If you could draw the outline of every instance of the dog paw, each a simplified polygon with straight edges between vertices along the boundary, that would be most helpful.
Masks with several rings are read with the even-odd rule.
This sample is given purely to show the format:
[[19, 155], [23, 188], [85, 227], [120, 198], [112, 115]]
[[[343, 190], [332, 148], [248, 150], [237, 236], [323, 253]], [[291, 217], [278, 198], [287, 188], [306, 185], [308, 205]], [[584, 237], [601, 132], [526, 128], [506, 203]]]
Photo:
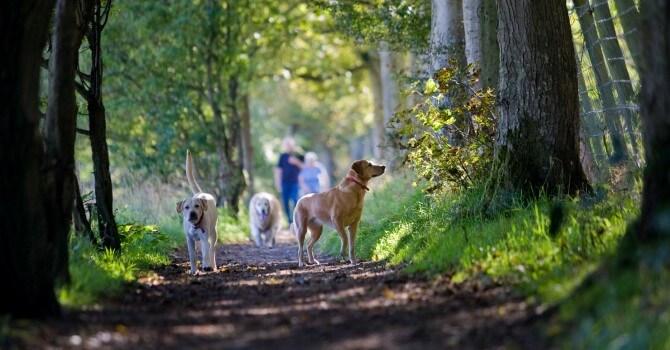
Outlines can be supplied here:
[[190, 270], [188, 274], [193, 276], [198, 275], [199, 272], [196, 268], [196, 270]]
[[355, 265], [359, 262], [358, 259], [349, 259], [351, 265]]

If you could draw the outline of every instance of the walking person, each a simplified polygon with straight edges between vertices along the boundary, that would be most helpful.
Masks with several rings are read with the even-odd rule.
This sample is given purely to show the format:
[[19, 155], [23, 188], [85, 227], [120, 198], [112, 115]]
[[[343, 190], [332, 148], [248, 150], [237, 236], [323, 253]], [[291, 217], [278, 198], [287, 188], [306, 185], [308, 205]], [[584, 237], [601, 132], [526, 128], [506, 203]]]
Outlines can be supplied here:
[[283, 151], [280, 156], [279, 160], [274, 172], [275, 184], [277, 191], [281, 193], [282, 204], [288, 219], [289, 225], [293, 222], [292, 212], [298, 199], [299, 182], [298, 179], [299, 172], [303, 165], [300, 154], [294, 152], [294, 148], [295, 144], [293, 138], [287, 136], [282, 141], [282, 145]]
[[312, 152], [307, 152], [305, 155], [305, 162], [299, 174], [299, 181], [301, 189], [301, 195], [312, 193], [318, 193], [330, 187], [330, 181], [324, 166], [319, 162], [316, 153]]

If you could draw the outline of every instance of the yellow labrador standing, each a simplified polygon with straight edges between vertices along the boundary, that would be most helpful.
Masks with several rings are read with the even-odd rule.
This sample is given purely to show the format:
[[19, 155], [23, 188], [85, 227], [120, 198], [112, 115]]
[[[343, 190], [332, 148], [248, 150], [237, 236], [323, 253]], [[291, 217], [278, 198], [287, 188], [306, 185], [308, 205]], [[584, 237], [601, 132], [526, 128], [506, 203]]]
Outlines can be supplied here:
[[255, 242], [258, 247], [266, 246], [272, 248], [275, 243], [275, 236], [281, 225], [281, 205], [275, 196], [265, 192], [258, 192], [251, 199], [249, 205], [250, 232]]
[[202, 255], [202, 267], [204, 271], [211, 271], [216, 270], [215, 247], [217, 239], [217, 230], [218, 212], [215, 197], [207, 193], [203, 193], [196, 181], [193, 172], [193, 167], [191, 153], [187, 149], [186, 156], [186, 170], [188, 182], [194, 196], [177, 203], [177, 213], [183, 213], [183, 225], [186, 236], [190, 262], [190, 274], [196, 274], [198, 270], [196, 263], [196, 255], [195, 242], [200, 240]]
[[[355, 255], [355, 239], [364, 203], [364, 196], [369, 189], [366, 185], [371, 178], [383, 175], [386, 166], [374, 164], [366, 160], [358, 160], [353, 163], [347, 175], [338, 186], [322, 193], [306, 195], [299, 200], [293, 212], [294, 222], [291, 228], [297, 237], [299, 250], [298, 259], [299, 267], [303, 267], [305, 263], [303, 244], [308, 228], [311, 234], [307, 246], [307, 264], [319, 264], [314, 258], [313, 249], [314, 245], [321, 236], [324, 224], [337, 231], [341, 240], [340, 254], [344, 259], [344, 253], [348, 248], [349, 261], [354, 265], [357, 261]], [[348, 227], [348, 237], [344, 229]]]

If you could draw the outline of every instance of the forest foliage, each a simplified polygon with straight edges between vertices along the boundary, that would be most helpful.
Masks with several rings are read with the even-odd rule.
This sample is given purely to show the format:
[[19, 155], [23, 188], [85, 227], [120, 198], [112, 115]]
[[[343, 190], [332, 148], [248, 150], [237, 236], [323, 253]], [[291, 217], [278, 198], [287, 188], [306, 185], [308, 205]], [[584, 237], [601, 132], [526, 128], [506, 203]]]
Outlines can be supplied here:
[[[402, 160], [368, 197], [359, 237], [360, 257], [406, 265], [405, 271], [435, 278], [437, 289], [447, 276], [451, 282], [505, 283], [515, 287], [533, 304], [551, 307], [568, 299], [585, 277], [620, 253], [616, 250], [631, 221], [639, 215], [639, 122], [633, 108], [611, 113], [613, 97], [623, 104], [634, 102], [633, 88], [607, 89], [617, 74], [636, 76], [639, 62], [616, 68], [613, 61], [638, 60], [630, 51], [637, 44], [630, 38], [621, 39], [626, 58], [607, 57], [613, 48], [590, 42], [592, 35], [577, 39], [574, 44], [586, 49], [595, 68], [580, 74], [581, 101], [583, 130], [571, 151], [582, 152], [577, 163], [591, 166], [594, 191], [569, 197], [548, 195], [540, 189], [532, 198], [511, 195], [505, 207], [481, 213], [481, 199], [488, 196], [487, 180], [498, 174], [494, 160], [500, 140], [499, 91], [494, 87], [481, 88], [481, 65], [453, 60], [434, 72], [421, 71], [431, 46], [431, 2], [407, 0], [371, 1], [318, 1], [178, 0], [169, 2], [105, 0], [105, 29], [102, 41], [105, 74], [104, 93], [111, 170], [121, 242], [118, 251], [100, 248], [82, 236], [72, 235], [68, 242], [72, 283], [59, 286], [61, 304], [77, 307], [120, 292], [129, 282], [154, 278], [151, 267], [169, 263], [169, 251], [183, 241], [180, 223], [170, 204], [191, 194], [184, 183], [184, 150], [192, 150], [203, 189], [229, 201], [221, 204], [220, 241], [237, 242], [248, 239], [243, 197], [254, 171], [257, 190], [270, 190], [281, 137], [293, 135], [303, 151], [316, 150], [334, 177], [344, 174], [353, 158], [373, 158], [377, 147], [373, 134], [386, 133], [387, 161]], [[627, 272], [611, 278], [615, 293], [596, 285], [582, 301], [568, 301], [550, 334], [565, 335], [576, 318], [581, 328], [572, 333], [580, 345], [614, 341], [622, 323], [598, 318], [620, 319], [630, 312], [633, 320], [644, 320], [647, 303], [667, 309], [668, 301], [656, 287]], [[92, 190], [94, 169], [85, 137], [76, 139], [77, 172], [85, 194]], [[376, 84], [382, 67], [390, 67], [396, 96], [391, 115], [381, 115]], [[646, 346], [644, 331], [655, 335], [654, 340], [665, 346], [670, 336], [652, 321], [630, 326], [635, 333], [626, 344]], [[572, 18], [572, 30], [589, 23], [589, 2], [575, 1], [565, 18]], [[91, 70], [92, 47], [81, 47], [77, 81], [84, 88], [92, 78], [81, 72]], [[85, 135], [91, 126], [84, 115], [91, 102], [79, 96], [77, 130]], [[667, 271], [641, 264], [641, 276], [658, 276], [661, 284], [668, 285]], [[338, 246], [337, 236], [330, 235], [322, 250], [334, 253]], [[619, 18], [611, 28], [604, 28], [600, 17], [598, 30], [613, 29], [621, 33], [625, 22]], [[594, 303], [590, 314], [583, 317], [576, 311], [585, 303]], [[595, 324], [601, 331], [593, 336], [583, 330]], [[94, 204], [87, 201], [90, 219], [95, 223]], [[632, 281], [642, 283], [631, 291], [621, 286]], [[615, 1], [614, 15], [626, 14], [618, 6], [626, 1]], [[392, 62], [383, 62], [379, 52], [388, 52]], [[655, 314], [667, 326], [667, 312]], [[605, 17], [603, 4], [592, 12]], [[619, 301], [639, 296], [628, 304]], [[49, 96], [43, 95], [42, 112]], [[46, 73], [41, 85], [49, 86]]]

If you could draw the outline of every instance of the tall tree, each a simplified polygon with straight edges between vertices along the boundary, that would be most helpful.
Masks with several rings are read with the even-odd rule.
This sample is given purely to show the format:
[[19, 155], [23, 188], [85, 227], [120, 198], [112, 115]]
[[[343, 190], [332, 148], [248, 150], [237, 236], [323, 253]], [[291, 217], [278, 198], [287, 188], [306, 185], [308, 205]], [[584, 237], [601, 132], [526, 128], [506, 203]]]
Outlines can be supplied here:
[[640, 22], [639, 20], [640, 14], [635, 0], [614, 0], [616, 8], [616, 12], [624, 32], [624, 37], [628, 48], [638, 70], [641, 68], [640, 61], [642, 53], [640, 47]]
[[384, 116], [383, 103], [381, 70], [379, 52], [380, 51], [373, 49], [360, 53], [361, 58], [368, 72], [372, 92], [373, 104], [373, 127], [371, 131], [372, 135], [373, 151], [373, 157], [379, 160], [383, 159], [383, 149], [381, 146], [385, 137], [386, 128], [384, 120]]
[[54, 290], [53, 256], [49, 240], [51, 227], [47, 219], [46, 209], [57, 208], [58, 203], [44, 205], [48, 197], [44, 197], [43, 149], [39, 128], [40, 118], [38, 93], [42, 51], [46, 42], [47, 33], [53, 8], [53, 1], [20, 0], [0, 2], [0, 66], [0, 142], [2, 146], [0, 161], [3, 166], [3, 179], [0, 183], [0, 193], [12, 200], [0, 200], [0, 211], [7, 214], [0, 216], [0, 270], [3, 276], [4, 295], [0, 300], [0, 314], [8, 313], [16, 317], [40, 317], [58, 313], [59, 309]]
[[465, 66], [466, 62], [465, 51], [465, 37], [463, 23], [463, 12], [461, 0], [432, 0], [430, 43], [431, 65], [433, 73], [447, 66], [451, 58], [455, 59], [459, 65]]
[[75, 69], [81, 37], [78, 33], [76, 20], [77, 0], [58, 0], [56, 7], [49, 65], [49, 86], [48, 101], [45, 125], [46, 163], [46, 194], [52, 197], [45, 202], [55, 206], [47, 210], [47, 215], [53, 216], [49, 220], [52, 224], [50, 231], [54, 260], [53, 267], [57, 276], [64, 281], [69, 280], [68, 253], [68, 238], [72, 221], [73, 199], [75, 195], [74, 160], [74, 153], [77, 107], [75, 91]]
[[107, 23], [112, 4], [112, 0], [94, 0], [92, 10], [90, 26], [85, 35], [89, 44], [91, 64], [90, 73], [87, 78], [91, 83], [86, 87], [84, 83], [79, 85], [79, 90], [86, 100], [89, 116], [89, 139], [91, 144], [95, 181], [94, 193], [95, 193], [100, 242], [105, 248], [120, 249], [120, 239], [113, 209], [113, 197], [107, 137], [106, 115], [102, 92], [103, 76], [102, 32]]
[[[481, 66], [482, 56], [482, 39], [481, 20], [480, 20], [482, 9], [482, 0], [463, 0], [463, 17], [465, 40], [465, 54], [468, 65], [475, 64], [479, 67]], [[481, 81], [477, 81], [475, 88], [481, 88]]]
[[572, 193], [588, 188], [588, 183], [579, 159], [579, 112], [575, 55], [567, 10], [564, 2], [557, 0], [539, 2], [531, 0], [500, 0], [498, 5], [500, 56], [500, 98], [499, 135], [496, 147], [496, 155], [504, 185], [534, 195], [543, 190], [551, 194], [563, 192]]
[[393, 75], [397, 73], [398, 63], [397, 54], [389, 50], [383, 43], [382, 47], [379, 51], [379, 58], [381, 83], [382, 101], [383, 121], [384, 129], [377, 131], [383, 136], [378, 146], [382, 148], [381, 157], [387, 161], [392, 161], [392, 153], [388, 141], [386, 125], [393, 115], [398, 110], [399, 104], [399, 86]]
[[605, 122], [609, 131], [613, 149], [611, 158], [615, 161], [620, 161], [628, 158], [629, 154], [624, 137], [623, 128], [620, 117], [617, 112], [617, 106], [612, 87], [608, 82], [610, 80], [601, 44], [596, 31], [596, 26], [594, 17], [587, 0], [573, 0], [584, 39], [584, 45], [586, 48], [592, 65], [596, 83], [596, 87], [603, 105]]
[[481, 77], [482, 86], [484, 89], [491, 88], [497, 91], [499, 78], [499, 47], [497, 34], [498, 28], [498, 21], [496, 0], [481, 0], [481, 18], [480, 16], [482, 58], [481, 67]]
[[[668, 210], [670, 206], [670, 157], [667, 151], [670, 147], [670, 99], [667, 94], [670, 88], [670, 33], [670, 5], [665, 0], [641, 0], [641, 9], [646, 19], [642, 25], [643, 50], [642, 63], [642, 88], [640, 96], [646, 165], [643, 176], [642, 206], [639, 218], [629, 233], [634, 242], [643, 245], [667, 248], [670, 241], [670, 228], [667, 224], [670, 214]], [[665, 266], [670, 263], [665, 253]]]
[[618, 103], [628, 132], [630, 145], [634, 154], [639, 154], [638, 143], [635, 133], [639, 124], [638, 115], [634, 112], [635, 106], [630, 106], [636, 103], [636, 98], [632, 84], [632, 82], [624, 56], [617, 37], [612, 16], [608, 2], [605, 1], [592, 6], [597, 26], [598, 34], [601, 40], [605, 61], [610, 73], [610, 83], [616, 92]]

